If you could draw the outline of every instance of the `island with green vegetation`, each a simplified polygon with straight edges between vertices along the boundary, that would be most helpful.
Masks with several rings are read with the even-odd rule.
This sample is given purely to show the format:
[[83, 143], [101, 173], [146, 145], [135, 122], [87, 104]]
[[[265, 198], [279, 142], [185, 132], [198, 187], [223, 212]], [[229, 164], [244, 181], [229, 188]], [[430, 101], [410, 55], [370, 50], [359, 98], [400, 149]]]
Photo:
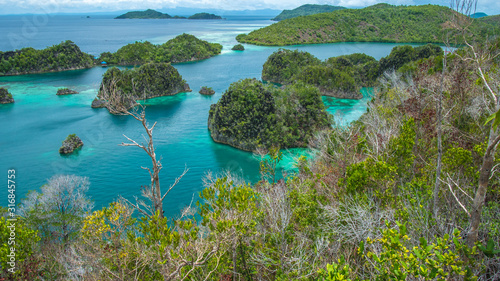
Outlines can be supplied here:
[[181, 92], [190, 92], [191, 90], [186, 82], [174, 67], [169, 63], [147, 63], [137, 68], [121, 70], [115, 67], [110, 68], [104, 73], [97, 97], [92, 103], [92, 108], [106, 107], [112, 113], [121, 113], [133, 107], [137, 104], [137, 100], [143, 100], [152, 98], [177, 94]]
[[82, 52], [78, 46], [73, 42], [68, 40], [61, 43], [41, 50], [37, 50], [33, 48], [24, 48], [20, 50], [3, 52], [0, 52], [0, 76], [29, 74], [34, 73], [54, 72], [89, 68], [94, 66], [95, 62], [92, 55]]
[[197, 13], [193, 15], [188, 17], [187, 19], [192, 20], [218, 20], [222, 19], [222, 17], [214, 14], [206, 13]]
[[128, 12], [119, 16], [115, 17], [115, 19], [185, 19], [185, 17], [175, 16], [171, 16], [168, 14], [159, 12], [155, 10], [149, 9], [148, 10], [142, 11], [134, 11]]
[[[236, 37], [237, 41], [250, 44], [279, 46], [301, 44], [309, 44], [343, 42], [395, 42], [418, 43], [443, 43], [445, 30], [454, 31], [450, 20], [455, 13], [451, 8], [435, 5], [407, 6], [394, 6], [387, 4], [378, 4], [362, 9], [345, 9], [332, 12], [287, 19], [263, 28], [253, 31], [248, 34], [241, 34]], [[477, 40], [498, 34], [500, 29], [479, 21], [473, 21], [468, 28], [468, 34], [472, 36]]]
[[64, 155], [73, 153], [75, 150], [83, 146], [83, 141], [75, 134], [70, 134], [62, 143], [62, 145], [59, 150], [59, 153]]
[[262, 77], [264, 81], [285, 85], [289, 85], [299, 82], [317, 87], [320, 91], [322, 95], [345, 99], [360, 99], [364, 96], [360, 93], [360, 87], [373, 87], [380, 75], [387, 71], [392, 71], [397, 70], [405, 64], [409, 62], [433, 56], [440, 56], [443, 52], [440, 46], [428, 44], [414, 48], [408, 45], [396, 46], [387, 57], [383, 57], [379, 62], [372, 57], [365, 54], [358, 53], [329, 58], [323, 62], [307, 52], [295, 50], [280, 49], [269, 56], [263, 66]]
[[277, 16], [271, 20], [275, 21], [279, 21], [291, 18], [295, 18], [295, 17], [311, 15], [315, 14], [332, 12], [338, 10], [346, 9], [345, 7], [328, 5], [306, 4], [291, 10], [284, 10]]
[[247, 151], [255, 151], [259, 149], [269, 149], [273, 147], [285, 148], [296, 147], [306, 147], [313, 134], [319, 130], [326, 129], [331, 125], [319, 92], [317, 88], [300, 83], [295, 84], [280, 90], [272, 85], [266, 85], [255, 79], [244, 79], [232, 84], [217, 103], [212, 105], [209, 112], [208, 125], [213, 141], [223, 143]]
[[56, 95], [69, 95], [78, 94], [78, 92], [74, 90], [72, 90], [68, 88], [59, 88], [57, 91]]
[[5, 104], [14, 103], [14, 100], [12, 95], [8, 90], [4, 88], [0, 88], [0, 104]]
[[245, 50], [244, 46], [241, 44], [237, 44], [233, 46], [231, 50], [240, 51], [241, 51]]
[[199, 93], [203, 95], [214, 95], [215, 93], [215, 91], [210, 87], [204, 86], [200, 89]]
[[158, 62], [176, 63], [206, 59], [221, 53], [222, 45], [201, 40], [190, 34], [182, 34], [170, 40], [163, 44], [157, 45], [151, 43], [147, 41], [143, 42], [136, 42], [122, 47], [114, 53], [106, 52], [101, 54], [100, 61], [105, 61], [109, 65], [139, 65], [151, 62]]

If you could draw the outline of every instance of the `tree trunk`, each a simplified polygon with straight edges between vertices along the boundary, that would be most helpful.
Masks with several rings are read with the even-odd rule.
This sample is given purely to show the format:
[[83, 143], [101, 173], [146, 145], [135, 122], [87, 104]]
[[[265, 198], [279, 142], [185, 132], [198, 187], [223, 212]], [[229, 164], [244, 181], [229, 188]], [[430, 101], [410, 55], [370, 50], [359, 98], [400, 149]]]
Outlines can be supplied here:
[[483, 162], [480, 171], [480, 175], [479, 179], [478, 188], [475, 195], [471, 212], [470, 223], [470, 230], [467, 236], [467, 241], [469, 246], [473, 247], [477, 239], [479, 225], [481, 221], [481, 214], [485, 199], [491, 173], [492, 168], [494, 164], [495, 159], [494, 157], [497, 145], [500, 137], [496, 129], [491, 128], [490, 132], [487, 149], [483, 158]]

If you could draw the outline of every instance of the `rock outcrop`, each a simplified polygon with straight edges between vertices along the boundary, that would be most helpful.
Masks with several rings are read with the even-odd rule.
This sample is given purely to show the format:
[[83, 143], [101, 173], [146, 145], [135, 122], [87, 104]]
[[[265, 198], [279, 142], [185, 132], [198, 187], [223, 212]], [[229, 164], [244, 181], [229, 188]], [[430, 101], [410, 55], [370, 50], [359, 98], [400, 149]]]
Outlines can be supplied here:
[[3, 88], [0, 88], [0, 104], [5, 104], [14, 103], [14, 100], [12, 94], [9, 93], [7, 89]]
[[204, 86], [200, 89], [199, 93], [203, 95], [214, 95], [215, 93], [215, 91], [210, 87]]
[[56, 95], [67, 95], [78, 94], [78, 92], [67, 88], [61, 88], [57, 91]]
[[83, 142], [79, 137], [74, 134], [70, 134], [63, 142], [61, 148], [60, 146], [59, 153], [62, 154], [70, 154], [74, 152], [77, 149], [83, 146]]

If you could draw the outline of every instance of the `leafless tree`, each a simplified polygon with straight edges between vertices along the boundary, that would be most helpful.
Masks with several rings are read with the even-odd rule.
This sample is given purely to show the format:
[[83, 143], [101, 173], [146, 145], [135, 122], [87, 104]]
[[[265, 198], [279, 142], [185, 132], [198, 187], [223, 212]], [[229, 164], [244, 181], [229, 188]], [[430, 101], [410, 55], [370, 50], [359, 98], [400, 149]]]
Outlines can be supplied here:
[[27, 198], [22, 201], [19, 211], [19, 214], [24, 217], [37, 228], [45, 232], [47, 238], [51, 237], [60, 239], [64, 242], [68, 241], [70, 235], [79, 229], [83, 217], [93, 208], [93, 204], [89, 198], [85, 194], [88, 190], [90, 184], [87, 178], [74, 175], [56, 175], [49, 179], [47, 183], [41, 187], [41, 193], [34, 191], [28, 194]]

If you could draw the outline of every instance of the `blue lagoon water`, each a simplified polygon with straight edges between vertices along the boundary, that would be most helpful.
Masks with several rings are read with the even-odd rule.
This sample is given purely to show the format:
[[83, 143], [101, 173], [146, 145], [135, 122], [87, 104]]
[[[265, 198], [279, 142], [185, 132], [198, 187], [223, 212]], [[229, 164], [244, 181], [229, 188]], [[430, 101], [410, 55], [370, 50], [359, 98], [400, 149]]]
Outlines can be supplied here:
[[[261, 78], [262, 65], [270, 54], [279, 48], [245, 45], [246, 50], [242, 52], [231, 51], [236, 35], [271, 24], [270, 20], [263, 18], [231, 18], [220, 21], [168, 20], [115, 20], [110, 16], [93, 16], [89, 18], [78, 16], [24, 16], [0, 16], [0, 52], [25, 47], [43, 48], [68, 40], [74, 41], [83, 51], [96, 55], [106, 51], [114, 51], [128, 43], [141, 40], [147, 40], [157, 44], [162, 43], [182, 33], [189, 33], [207, 41], [221, 43], [224, 47], [221, 55], [198, 62], [175, 64], [177, 69], [194, 91], [145, 101], [147, 105], [147, 118], [150, 123], [158, 122], [153, 135], [157, 151], [162, 158], [161, 184], [165, 189], [186, 167], [190, 170], [165, 201], [166, 215], [175, 215], [195, 197], [202, 188], [202, 179], [208, 171], [217, 172], [229, 170], [249, 181], [259, 180], [258, 166], [259, 159], [251, 153], [213, 142], [207, 128], [208, 112], [211, 104], [216, 103], [231, 83], [246, 78]], [[6, 87], [14, 96], [15, 104], [0, 105], [0, 174], [6, 175], [0, 186], [0, 206], [7, 206], [6, 178], [8, 169], [16, 169], [17, 199], [22, 198], [30, 190], [36, 190], [55, 174], [73, 174], [89, 177], [91, 183], [89, 194], [95, 202], [96, 208], [104, 206], [121, 196], [130, 199], [140, 195], [140, 187], [149, 183], [148, 173], [141, 166], [150, 167], [152, 162], [140, 148], [118, 146], [126, 140], [124, 135], [141, 142], [144, 130], [139, 122], [128, 116], [113, 116], [104, 109], [93, 109], [89, 106], [96, 95], [105, 68], [96, 67], [91, 69], [53, 73], [7, 77], [0, 77], [0, 87]], [[321, 59], [358, 52], [366, 53], [378, 59], [387, 55], [395, 44], [373, 43], [339, 43], [302, 46], [290, 46], [285, 48], [307, 51]], [[357, 119], [365, 111], [369, 95], [365, 93], [365, 98], [359, 101], [343, 100], [324, 97], [324, 101], [330, 113], [347, 122]], [[77, 134], [84, 142], [83, 148], [76, 154], [69, 156], [61, 156], [58, 151], [62, 141], [71, 133]], [[292, 169], [294, 156], [303, 153], [304, 149], [293, 149], [286, 153], [281, 169]], [[55, 96], [56, 90], [62, 86], [77, 90], [80, 94], [68, 96]], [[202, 96], [197, 91], [203, 86], [211, 86], [217, 93], [213, 96]]]

